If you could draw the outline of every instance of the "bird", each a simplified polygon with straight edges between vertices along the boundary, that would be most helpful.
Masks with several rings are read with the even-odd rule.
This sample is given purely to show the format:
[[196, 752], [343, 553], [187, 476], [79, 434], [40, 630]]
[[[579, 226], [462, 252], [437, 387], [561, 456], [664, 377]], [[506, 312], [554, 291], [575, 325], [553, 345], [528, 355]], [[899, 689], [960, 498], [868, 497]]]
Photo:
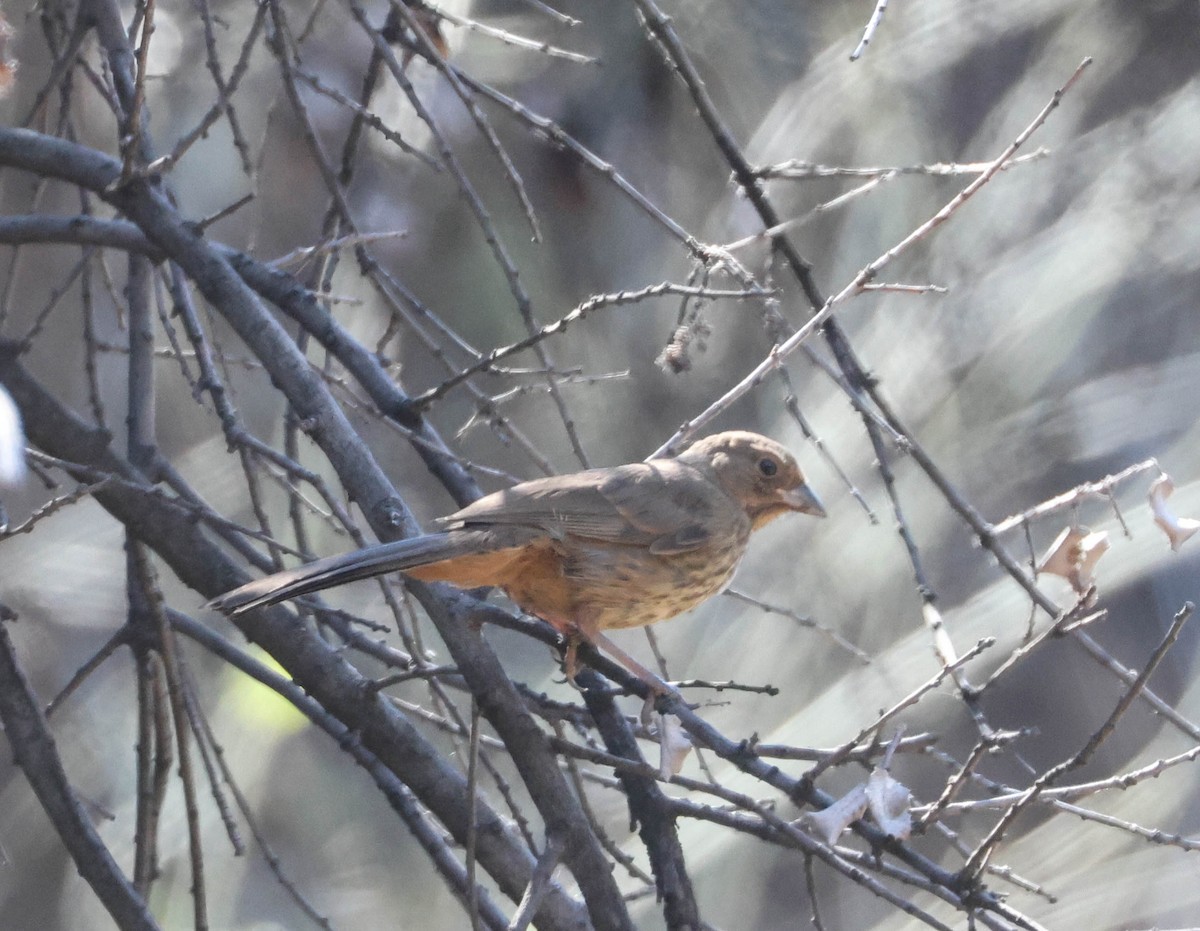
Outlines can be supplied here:
[[502, 589], [519, 608], [550, 623], [567, 641], [565, 665], [568, 678], [574, 680], [577, 647], [581, 640], [606, 650], [657, 692], [667, 690], [664, 682], [614, 644], [603, 632], [653, 624], [687, 611], [727, 588], [755, 530], [790, 511], [824, 518], [826, 511], [791, 453], [777, 441], [753, 432], [734, 430], [703, 437], [675, 456], [534, 479], [488, 495], [437, 521], [441, 530], [326, 558], [252, 581], [213, 600], [209, 606], [231, 616], [355, 580], [396, 572], [424, 582], [447, 582], [464, 589], [491, 587]]

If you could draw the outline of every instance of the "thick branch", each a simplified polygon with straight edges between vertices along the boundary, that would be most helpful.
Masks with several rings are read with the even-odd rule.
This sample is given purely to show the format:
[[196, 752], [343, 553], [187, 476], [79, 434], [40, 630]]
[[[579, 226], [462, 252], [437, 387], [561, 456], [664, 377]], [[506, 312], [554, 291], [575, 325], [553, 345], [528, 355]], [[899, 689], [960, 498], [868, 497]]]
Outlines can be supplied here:
[[[275, 657], [298, 685], [360, 737], [364, 745], [416, 794], [461, 844], [465, 842], [471, 810], [463, 775], [335, 649], [307, 630], [290, 611], [278, 608], [257, 613], [240, 624], [244, 634]], [[24, 414], [31, 442], [58, 457], [120, 476], [125, 482], [113, 482], [94, 497], [139, 540], [154, 549], [184, 583], [206, 597], [213, 597], [245, 581], [246, 576], [226, 554], [205, 538], [187, 511], [153, 493], [141, 475], [109, 448], [109, 434], [90, 427], [61, 405], [17, 362], [13, 345], [0, 343], [0, 379]], [[508, 897], [518, 901], [531, 878], [534, 862], [524, 845], [494, 811], [482, 802], [475, 802], [478, 858]], [[588, 925], [582, 909], [556, 886], [546, 896], [538, 919], [548, 927], [577, 929]]]
[[[655, 779], [626, 771], [619, 771], [618, 775], [629, 801], [631, 818], [637, 825], [654, 873], [668, 929], [700, 928], [700, 915], [675, 823], [675, 819], [666, 797]], [[639, 763], [643, 761], [634, 736], [627, 722], [619, 712], [610, 693], [600, 688], [601, 680], [594, 672], [584, 671], [576, 679], [585, 687], [584, 696], [588, 707], [609, 752]]]

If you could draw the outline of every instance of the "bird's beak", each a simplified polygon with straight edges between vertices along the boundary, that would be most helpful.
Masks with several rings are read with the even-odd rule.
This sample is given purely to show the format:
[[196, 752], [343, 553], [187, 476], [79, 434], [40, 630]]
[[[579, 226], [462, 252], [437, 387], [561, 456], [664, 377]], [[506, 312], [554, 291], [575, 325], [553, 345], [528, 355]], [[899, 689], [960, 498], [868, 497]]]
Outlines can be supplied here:
[[792, 510], [818, 517], [826, 517], [826, 512], [820, 498], [806, 482], [784, 492], [782, 496], [784, 503]]

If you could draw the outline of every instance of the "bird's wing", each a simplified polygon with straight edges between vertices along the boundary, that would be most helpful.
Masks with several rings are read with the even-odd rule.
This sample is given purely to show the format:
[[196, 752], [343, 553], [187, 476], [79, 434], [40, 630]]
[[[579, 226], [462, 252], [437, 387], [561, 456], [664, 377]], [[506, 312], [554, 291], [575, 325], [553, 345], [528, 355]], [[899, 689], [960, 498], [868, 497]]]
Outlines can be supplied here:
[[742, 516], [730, 498], [698, 470], [668, 459], [534, 480], [485, 497], [441, 521], [448, 528], [514, 524], [536, 528], [555, 538], [571, 536], [623, 545], [645, 546], [660, 554], [689, 551], [706, 545], [712, 536], [707, 527], [718, 512], [734, 509]]

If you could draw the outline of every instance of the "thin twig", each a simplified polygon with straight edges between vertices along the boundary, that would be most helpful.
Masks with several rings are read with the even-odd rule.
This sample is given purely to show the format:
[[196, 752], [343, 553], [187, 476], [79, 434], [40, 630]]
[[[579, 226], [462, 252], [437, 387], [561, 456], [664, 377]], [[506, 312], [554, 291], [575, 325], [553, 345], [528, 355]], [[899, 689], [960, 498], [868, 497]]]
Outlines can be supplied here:
[[[773, 348], [767, 356], [735, 385], [701, 412], [688, 420], [655, 452], [660, 455], [669, 452], [763, 381], [766, 375], [780, 364], [827, 321], [841, 304], [862, 291], [863, 286], [873, 281], [885, 267], [952, 217], [964, 203], [992, 179], [1057, 107], [1092, 60], [1086, 58], [1033, 120], [985, 170], [930, 218], [862, 269], [841, 291], [824, 301], [823, 306], [790, 337]], [[643, 8], [654, 6], [649, 0], [635, 0]]]
[[806, 781], [814, 781], [819, 774], [843, 761], [862, 743], [872, 734], [881, 730], [885, 724], [902, 711], [916, 703], [926, 694], [939, 686], [944, 680], [984, 651], [995, 644], [995, 638], [987, 637], [980, 640], [969, 650], [954, 662], [943, 666], [933, 677], [901, 699], [881, 714], [869, 725], [861, 729], [857, 735], [809, 770], [805, 775]]
[[583, 319], [598, 308], [609, 306], [621, 306], [668, 294], [680, 294], [742, 300], [767, 297], [769, 292], [749, 291], [730, 291], [691, 287], [670, 282], [663, 282], [636, 290], [594, 295], [553, 323], [544, 326], [524, 339], [510, 345], [491, 350], [477, 361], [435, 387], [412, 398], [412, 404], [418, 408], [425, 408], [468, 379], [493, 367], [496, 362], [537, 345], [546, 338], [563, 331], [572, 324]]
[[25, 774], [30, 785], [83, 878], [89, 883], [118, 926], [129, 931], [157, 931], [158, 926], [142, 898], [129, 882], [107, 848], [70, 784], [43, 714], [17, 658], [5, 623], [0, 620], [0, 718], [15, 761]]
[[882, 20], [889, 0], [878, 0], [870, 18], [867, 23], [860, 41], [849, 57], [852, 62], [857, 61], [866, 50]]
[[1194, 605], [1188, 601], [1176, 614], [1168, 630], [1142, 670], [1126, 690], [1108, 717], [1076, 754], [1046, 771], [1013, 803], [980, 843], [964, 865], [960, 875], [969, 881], [978, 875], [1013, 822], [1045, 790], [1065, 774], [1086, 764], [1095, 752], [1113, 732], [1119, 720], [1133, 703], [1178, 637], [1184, 624], [1194, 611]]

